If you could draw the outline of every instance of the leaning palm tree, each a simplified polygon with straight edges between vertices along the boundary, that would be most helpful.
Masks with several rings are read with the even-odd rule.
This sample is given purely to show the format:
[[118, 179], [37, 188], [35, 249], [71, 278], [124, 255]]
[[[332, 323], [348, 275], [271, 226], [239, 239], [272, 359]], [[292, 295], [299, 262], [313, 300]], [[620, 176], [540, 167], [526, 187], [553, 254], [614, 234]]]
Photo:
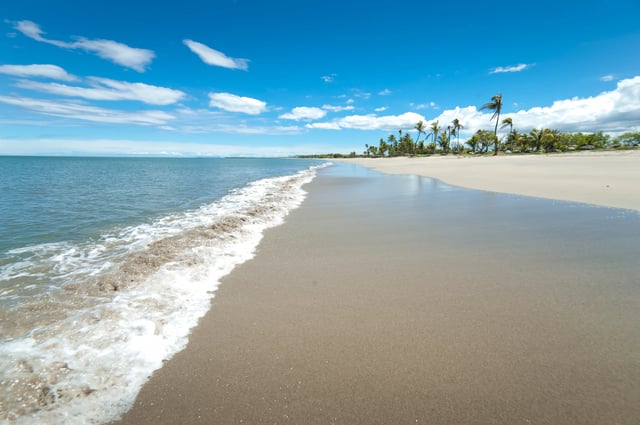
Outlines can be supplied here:
[[418, 142], [421, 135], [421, 134], [425, 133], [425, 126], [423, 121], [421, 120], [417, 122], [414, 128], [417, 130], [418, 134], [417, 138], [416, 139], [416, 146]]
[[509, 127], [510, 129], [510, 131], [508, 132], [512, 133], [513, 131], [513, 121], [511, 117], [506, 117], [508, 118], [504, 118], [501, 123], [501, 128], [504, 128]]
[[491, 102], [487, 103], [480, 108], [483, 109], [487, 109], [494, 112], [490, 120], [496, 119], [494, 131], [495, 141], [494, 156], [498, 154], [499, 143], [497, 136], [497, 130], [499, 122], [499, 118], [502, 106], [502, 96], [500, 92], [496, 95], [492, 96]]

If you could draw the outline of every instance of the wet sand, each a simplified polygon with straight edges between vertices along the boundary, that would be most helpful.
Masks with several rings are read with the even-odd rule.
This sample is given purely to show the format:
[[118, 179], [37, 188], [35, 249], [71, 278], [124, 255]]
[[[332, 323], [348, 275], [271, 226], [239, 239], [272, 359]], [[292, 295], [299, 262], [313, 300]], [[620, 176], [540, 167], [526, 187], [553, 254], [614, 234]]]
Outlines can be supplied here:
[[640, 244], [640, 216], [634, 212], [455, 188], [424, 177], [383, 175], [352, 165], [340, 164], [325, 170], [306, 188], [310, 195], [300, 208], [291, 213], [284, 225], [267, 231], [255, 258], [241, 266], [224, 279], [210, 310], [193, 332], [188, 347], [156, 371], [120, 424], [457, 424], [633, 425], [640, 417], [640, 290], [637, 261]]
[[468, 155], [458, 156], [454, 155], [417, 158], [351, 159], [343, 160], [366, 166], [382, 172], [394, 174], [414, 174], [436, 178], [453, 185], [462, 187], [561, 200], [567, 200], [605, 206], [640, 210], [640, 150], [602, 152], [577, 152], [565, 154], [535, 155], [510, 155], [473, 157]]

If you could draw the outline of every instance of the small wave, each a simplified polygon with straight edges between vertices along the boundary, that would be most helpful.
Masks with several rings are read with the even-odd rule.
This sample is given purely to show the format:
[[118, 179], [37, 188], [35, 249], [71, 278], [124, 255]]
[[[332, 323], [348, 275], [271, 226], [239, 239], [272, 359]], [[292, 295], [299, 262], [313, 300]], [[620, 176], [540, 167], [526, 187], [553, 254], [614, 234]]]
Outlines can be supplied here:
[[218, 201], [188, 212], [165, 217], [149, 224], [119, 230], [82, 244], [59, 243], [23, 248], [8, 253], [14, 261], [0, 268], [0, 278], [5, 281], [0, 293], [3, 308], [0, 314], [0, 332], [4, 341], [0, 347], [0, 421], [18, 424], [101, 424], [116, 419], [130, 407], [143, 383], [166, 360], [186, 346], [189, 332], [209, 309], [220, 279], [238, 265], [252, 258], [265, 229], [282, 223], [286, 215], [303, 201], [305, 194], [302, 186], [314, 178], [318, 166], [291, 176], [263, 179], [231, 192]]

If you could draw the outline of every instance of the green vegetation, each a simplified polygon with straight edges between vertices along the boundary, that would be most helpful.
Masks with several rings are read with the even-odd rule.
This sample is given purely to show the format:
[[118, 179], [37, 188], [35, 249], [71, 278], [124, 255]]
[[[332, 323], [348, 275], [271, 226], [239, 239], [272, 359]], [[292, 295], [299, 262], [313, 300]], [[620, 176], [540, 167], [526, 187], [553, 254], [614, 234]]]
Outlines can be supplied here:
[[[465, 143], [460, 143], [459, 133], [463, 126], [459, 119], [455, 118], [446, 128], [442, 128], [438, 120], [432, 121], [428, 127], [423, 121], [418, 121], [413, 128], [416, 132], [415, 141], [409, 133], [399, 129], [398, 134], [390, 134], [386, 139], [380, 138], [377, 145], [366, 144], [364, 152], [358, 156], [355, 151], [347, 155], [338, 153], [299, 156], [305, 158], [351, 158], [359, 156], [372, 157], [421, 156], [437, 154], [487, 154], [493, 146], [493, 155], [497, 155], [499, 150], [507, 154], [528, 153], [548, 153], [584, 150], [621, 149], [639, 148], [640, 144], [640, 132], [627, 132], [614, 138], [602, 132], [588, 133], [571, 133], [547, 128], [533, 129], [527, 133], [521, 133], [515, 128], [513, 119], [509, 117], [499, 120], [502, 107], [502, 94], [498, 93], [486, 104], [480, 108], [493, 111], [490, 121], [496, 120], [493, 131], [479, 129]], [[509, 132], [500, 138], [498, 136], [498, 125], [503, 129], [509, 128]]]
[[[407, 132], [399, 139], [391, 133], [386, 140], [381, 138], [378, 145], [366, 145], [362, 156], [371, 157], [420, 156], [439, 154], [486, 154], [493, 146], [493, 156], [497, 149], [508, 154], [515, 153], [542, 153], [563, 152], [581, 150], [626, 149], [640, 146], [640, 132], [630, 133], [625, 133], [614, 138], [602, 132], [598, 132], [590, 134], [580, 133], [566, 133], [546, 128], [532, 130], [528, 133], [522, 133], [513, 129], [499, 141], [494, 131], [484, 130], [477, 130], [472, 137], [462, 144], [452, 138], [458, 134], [453, 125], [436, 137], [436, 143], [430, 141], [427, 145], [422, 139], [416, 144]], [[350, 155], [335, 154], [325, 155], [323, 157], [352, 157], [357, 155], [353, 151]], [[434, 131], [427, 136], [434, 137]]]
[[[437, 154], [486, 154], [493, 146], [493, 155], [497, 155], [499, 150], [506, 153], [545, 153], [600, 149], [627, 149], [640, 146], [640, 133], [636, 132], [625, 133], [614, 138], [602, 132], [588, 134], [564, 132], [547, 128], [534, 129], [527, 133], [521, 133], [515, 128], [513, 119], [509, 117], [499, 121], [502, 108], [502, 94], [499, 93], [481, 108], [493, 111], [490, 121], [496, 120], [493, 131], [479, 129], [461, 145], [459, 137], [460, 130], [464, 128], [457, 117], [443, 130], [438, 120], [433, 121], [428, 128], [423, 121], [417, 122], [413, 128], [417, 131], [415, 142], [408, 132], [398, 131], [398, 135], [391, 134], [385, 139], [381, 138], [377, 145], [365, 145], [365, 150], [362, 155], [368, 157], [420, 156]], [[356, 156], [354, 151], [350, 155], [332, 154], [314, 157], [334, 158]], [[508, 134], [499, 138], [497, 131], [500, 124], [502, 129], [510, 128]]]

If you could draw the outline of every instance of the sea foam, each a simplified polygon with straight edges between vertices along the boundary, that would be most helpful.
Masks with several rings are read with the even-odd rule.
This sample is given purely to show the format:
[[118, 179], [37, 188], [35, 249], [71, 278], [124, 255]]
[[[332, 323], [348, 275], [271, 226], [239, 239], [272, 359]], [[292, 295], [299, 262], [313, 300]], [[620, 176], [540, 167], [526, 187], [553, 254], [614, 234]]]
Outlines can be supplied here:
[[186, 346], [190, 330], [208, 310], [221, 278], [252, 257], [265, 229], [281, 224], [288, 213], [303, 201], [305, 194], [302, 186], [314, 178], [318, 166], [291, 176], [262, 179], [235, 190], [219, 200], [198, 209], [164, 217], [147, 224], [121, 229], [82, 243], [55, 243], [32, 246], [11, 251], [12, 261], [5, 265], [0, 264], [0, 279], [6, 282], [0, 295], [6, 309], [1, 313], [0, 378], [0, 421], [18, 424], [100, 424], [115, 420], [130, 407], [142, 386], [162, 363]]

